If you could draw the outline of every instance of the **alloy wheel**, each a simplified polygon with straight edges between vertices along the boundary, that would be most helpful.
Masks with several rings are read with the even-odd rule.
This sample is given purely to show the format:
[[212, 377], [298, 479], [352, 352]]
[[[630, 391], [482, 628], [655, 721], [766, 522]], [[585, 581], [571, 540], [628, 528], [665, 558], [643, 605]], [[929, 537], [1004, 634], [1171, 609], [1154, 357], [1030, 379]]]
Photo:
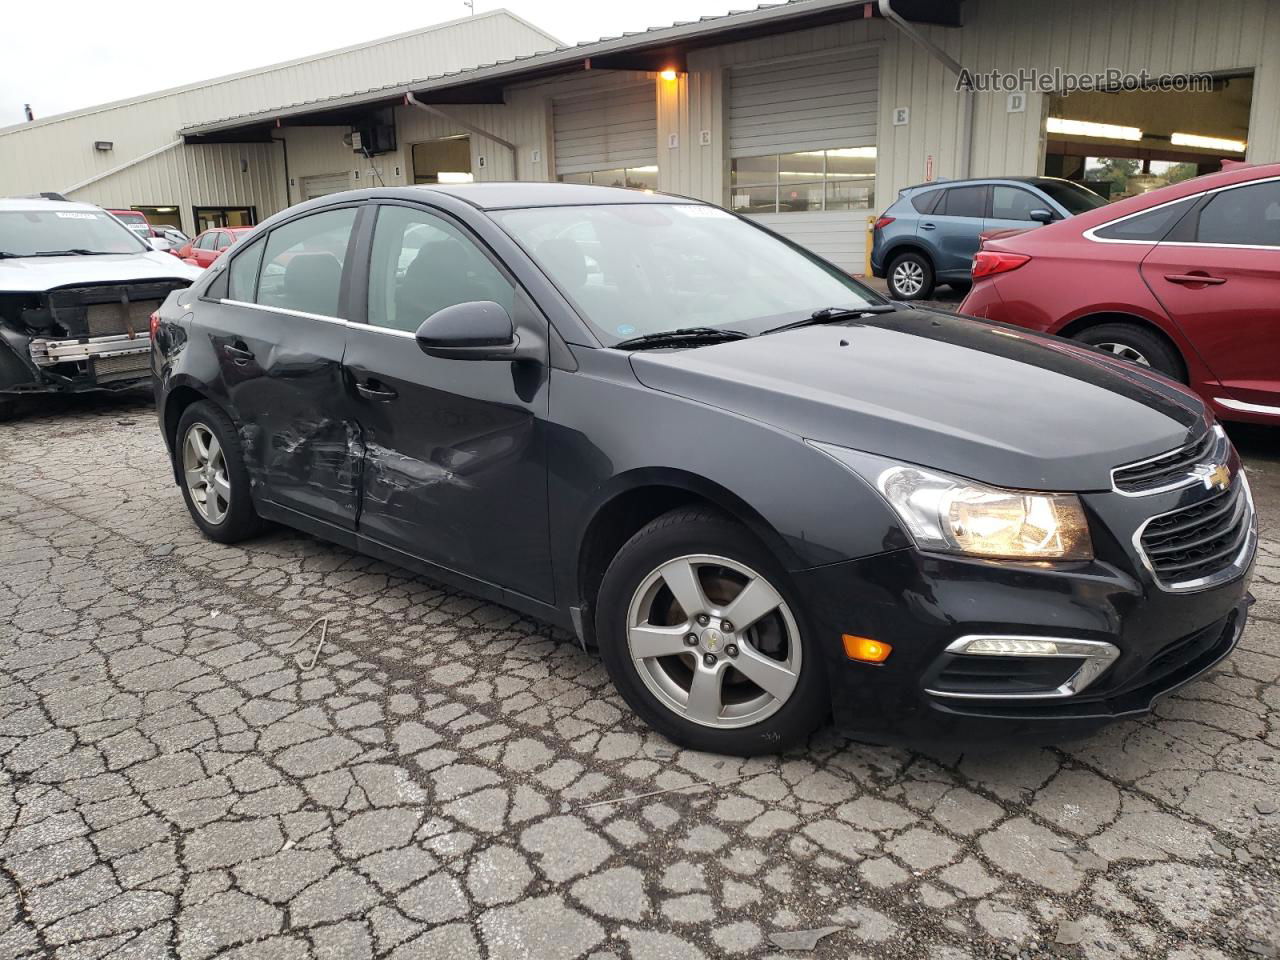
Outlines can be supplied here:
[[924, 271], [920, 264], [912, 260], [904, 260], [895, 267], [893, 273], [894, 287], [903, 297], [911, 297], [917, 295], [923, 287], [924, 281]]
[[801, 668], [802, 652], [798, 624], [778, 590], [756, 571], [737, 561], [712, 555], [691, 555], [674, 558], [650, 572], [636, 588], [628, 609], [627, 634], [628, 652], [643, 683], [665, 707], [687, 720], [707, 727], [730, 729], [756, 724], [782, 709], [795, 690]]
[[184, 438], [182, 451], [185, 482], [192, 502], [205, 520], [214, 525], [220, 524], [226, 517], [230, 506], [231, 490], [224, 453], [218, 440], [208, 426], [200, 422], [191, 424]]
[[1094, 345], [1099, 349], [1113, 354], [1123, 359], [1142, 366], [1150, 367], [1150, 362], [1142, 352], [1128, 344], [1116, 342], [1104, 342]]

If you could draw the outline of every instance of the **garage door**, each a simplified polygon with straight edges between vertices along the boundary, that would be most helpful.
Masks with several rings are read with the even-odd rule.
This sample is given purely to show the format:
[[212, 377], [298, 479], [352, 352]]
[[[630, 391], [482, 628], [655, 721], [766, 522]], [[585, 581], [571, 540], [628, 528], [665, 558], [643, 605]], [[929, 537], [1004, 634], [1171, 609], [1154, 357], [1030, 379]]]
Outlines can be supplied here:
[[613, 182], [624, 169], [628, 181], [656, 180], [657, 152], [657, 124], [655, 87], [651, 81], [584, 97], [556, 100], [553, 104], [553, 121], [556, 174], [559, 178], [593, 183], [592, 174], [601, 173], [594, 182]]
[[729, 147], [733, 172], [729, 204], [852, 272], [861, 273], [865, 263], [866, 221], [873, 205], [878, 102], [879, 55], [876, 47], [862, 47], [814, 57], [796, 58], [732, 71], [729, 80]]
[[302, 195], [303, 199], [307, 200], [343, 191], [349, 189], [349, 175], [344, 171], [343, 173], [305, 177], [301, 179]]

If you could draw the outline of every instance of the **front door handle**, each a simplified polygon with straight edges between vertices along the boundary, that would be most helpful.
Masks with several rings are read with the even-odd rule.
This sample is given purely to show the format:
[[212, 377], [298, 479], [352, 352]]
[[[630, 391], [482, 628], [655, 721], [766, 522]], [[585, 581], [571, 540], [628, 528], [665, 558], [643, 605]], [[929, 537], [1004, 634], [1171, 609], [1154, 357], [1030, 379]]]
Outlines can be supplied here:
[[367, 399], [384, 402], [395, 399], [398, 395], [396, 391], [377, 380], [371, 378], [363, 382], [357, 381], [355, 385], [359, 394]]
[[1194, 271], [1188, 274], [1175, 274], [1165, 275], [1165, 280], [1169, 282], [1184, 285], [1197, 285], [1206, 286], [1223, 284], [1227, 282], [1226, 278], [1215, 277], [1205, 273]]

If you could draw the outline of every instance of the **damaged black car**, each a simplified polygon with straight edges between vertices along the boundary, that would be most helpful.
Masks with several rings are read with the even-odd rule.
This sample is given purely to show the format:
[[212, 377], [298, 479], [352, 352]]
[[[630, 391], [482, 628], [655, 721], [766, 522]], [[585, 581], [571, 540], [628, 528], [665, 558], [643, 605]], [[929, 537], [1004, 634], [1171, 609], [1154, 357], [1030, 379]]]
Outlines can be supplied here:
[[0, 420], [18, 411], [24, 402], [52, 393], [125, 390], [147, 385], [149, 378], [150, 317], [172, 290], [185, 288], [201, 271], [151, 247], [107, 212], [90, 204], [35, 198], [0, 200]]

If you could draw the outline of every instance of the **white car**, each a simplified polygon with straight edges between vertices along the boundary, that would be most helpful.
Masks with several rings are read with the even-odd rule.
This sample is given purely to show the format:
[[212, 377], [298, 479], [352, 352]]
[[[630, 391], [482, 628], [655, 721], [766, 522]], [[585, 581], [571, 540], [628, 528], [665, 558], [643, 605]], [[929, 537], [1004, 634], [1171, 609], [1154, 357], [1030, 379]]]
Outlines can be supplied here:
[[0, 418], [13, 412], [21, 398], [41, 394], [126, 389], [144, 385], [149, 379], [150, 317], [172, 290], [186, 287], [203, 271], [156, 249], [104, 210], [89, 204], [47, 199], [0, 199]]

